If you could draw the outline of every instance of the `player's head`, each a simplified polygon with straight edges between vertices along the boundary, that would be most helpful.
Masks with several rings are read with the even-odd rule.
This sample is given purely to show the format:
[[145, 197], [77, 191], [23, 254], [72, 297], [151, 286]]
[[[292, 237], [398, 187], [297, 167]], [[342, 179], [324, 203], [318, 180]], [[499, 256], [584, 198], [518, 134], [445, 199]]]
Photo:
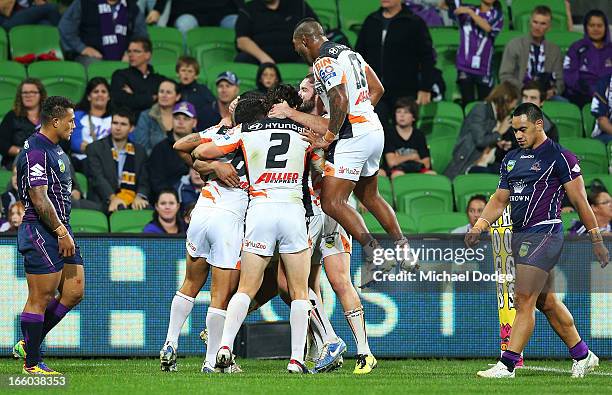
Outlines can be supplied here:
[[524, 149], [530, 149], [539, 144], [546, 138], [543, 127], [544, 127], [543, 114], [540, 108], [536, 105], [532, 103], [523, 103], [516, 108], [512, 114], [512, 127], [519, 146]]
[[302, 100], [296, 89], [289, 85], [285, 84], [281, 84], [268, 91], [266, 97], [266, 101], [269, 109], [275, 104], [286, 102], [292, 108], [297, 109], [302, 104]]
[[73, 130], [75, 127], [74, 103], [66, 97], [58, 96], [50, 96], [42, 103], [41, 118], [41, 123], [43, 128], [47, 131], [55, 134], [56, 137], [61, 140], [69, 140]]
[[612, 221], [612, 198], [608, 192], [604, 189], [595, 188], [591, 187], [591, 192], [588, 193], [587, 198], [590, 205], [600, 224], [606, 224]]
[[478, 194], [480, 195], [475, 195], [470, 198], [466, 209], [466, 213], [469, 219], [469, 223], [473, 226], [481, 215], [483, 210], [487, 203], [486, 196]]
[[320, 47], [326, 40], [325, 33], [321, 25], [314, 18], [306, 18], [299, 22], [294, 31], [293, 38], [293, 43], [295, 51], [308, 63], [312, 64], [319, 54]]
[[302, 100], [302, 104], [299, 109], [301, 112], [308, 113], [312, 113], [316, 105], [316, 101], [318, 97], [315, 90], [314, 79], [314, 74], [310, 73], [300, 82], [298, 94]]
[[125, 108], [120, 108], [114, 111], [112, 116], [111, 123], [111, 136], [114, 141], [123, 141], [127, 140], [129, 133], [134, 129], [135, 119], [134, 115], [129, 109], [124, 107]]
[[251, 96], [249, 97], [241, 97], [237, 104], [233, 114], [233, 123], [236, 125], [244, 123], [254, 122], [265, 118], [268, 111], [267, 106], [263, 98], [255, 96]]

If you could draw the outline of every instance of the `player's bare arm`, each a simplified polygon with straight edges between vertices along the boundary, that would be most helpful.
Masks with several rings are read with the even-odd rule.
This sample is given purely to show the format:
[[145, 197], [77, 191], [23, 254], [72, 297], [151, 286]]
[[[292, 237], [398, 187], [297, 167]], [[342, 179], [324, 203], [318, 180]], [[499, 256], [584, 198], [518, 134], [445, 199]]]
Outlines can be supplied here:
[[207, 143], [201, 144], [194, 149], [191, 153], [192, 158], [196, 160], [203, 160], [219, 158], [220, 157], [231, 151], [231, 150], [225, 152], [213, 142], [209, 142]]
[[269, 116], [279, 118], [288, 118], [305, 126], [321, 136], [328, 130], [329, 120], [323, 117], [316, 115], [305, 113], [292, 108], [285, 102], [281, 103], [275, 104], [269, 112]]
[[500, 218], [505, 208], [509, 203], [510, 191], [505, 189], [497, 189], [496, 191], [484, 208], [480, 218], [477, 221], [474, 226], [465, 236], [465, 242], [468, 247], [474, 247], [479, 241], [480, 233], [487, 230], [489, 226]]
[[193, 168], [202, 176], [206, 176], [213, 173], [217, 176], [217, 178], [227, 185], [236, 188], [240, 186], [240, 179], [234, 166], [229, 163], [225, 163], [213, 160], [196, 160], [193, 165]]
[[330, 105], [330, 118], [328, 128], [330, 132], [337, 136], [346, 117], [348, 110], [348, 98], [345, 84], [341, 84], [332, 88], [327, 92]]
[[186, 153], [190, 153], [198, 146], [204, 141], [199, 133], [192, 133], [174, 142], [173, 149], [177, 151]]
[[365, 70], [367, 83], [368, 85], [371, 104], [374, 106], [376, 106], [382, 97], [384, 93], [384, 87], [375, 72], [370, 67], [366, 65]]
[[35, 209], [41, 221], [57, 235], [59, 243], [59, 251], [62, 256], [73, 256], [75, 253], [75, 245], [68, 231], [59, 218], [56, 211], [47, 194], [48, 187], [45, 185], [33, 187], [28, 191]]
[[608, 251], [603, 243], [603, 239], [598, 226], [596, 218], [588, 202], [582, 176], [580, 176], [564, 184], [564, 186], [567, 196], [579, 215], [581, 221], [584, 225], [588, 232], [593, 246], [593, 250], [602, 268], [607, 266], [609, 260]]

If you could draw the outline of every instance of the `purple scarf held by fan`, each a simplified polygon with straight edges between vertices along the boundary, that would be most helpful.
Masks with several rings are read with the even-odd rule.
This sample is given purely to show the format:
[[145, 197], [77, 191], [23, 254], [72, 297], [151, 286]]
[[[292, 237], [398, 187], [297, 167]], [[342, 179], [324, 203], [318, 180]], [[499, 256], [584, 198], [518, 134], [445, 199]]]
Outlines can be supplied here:
[[98, 0], [98, 13], [100, 18], [100, 22], [102, 38], [102, 55], [105, 60], [121, 60], [124, 53], [127, 48], [127, 35], [128, 13], [127, 4], [126, 0], [120, 0], [115, 6], [111, 6], [106, 0]]

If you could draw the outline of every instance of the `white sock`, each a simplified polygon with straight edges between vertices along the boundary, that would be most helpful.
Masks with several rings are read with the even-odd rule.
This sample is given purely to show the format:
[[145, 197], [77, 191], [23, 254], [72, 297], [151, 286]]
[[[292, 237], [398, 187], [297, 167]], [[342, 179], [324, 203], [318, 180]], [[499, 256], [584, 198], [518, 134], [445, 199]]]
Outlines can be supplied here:
[[356, 343], [357, 349], [357, 354], [363, 354], [368, 355], [372, 353], [369, 347], [368, 342], [365, 325], [365, 320], [363, 308], [361, 305], [360, 307], [350, 311], [345, 312], [345, 316], [347, 320], [349, 326], [353, 334]]
[[325, 312], [322, 304], [320, 300], [316, 294], [312, 289], [309, 289], [309, 298], [312, 304], [313, 308], [310, 317], [311, 324], [315, 330], [315, 332], [318, 332], [323, 342], [333, 342], [337, 340], [337, 336]]
[[226, 346], [232, 351], [235, 338], [245, 318], [246, 318], [251, 300], [247, 294], [243, 293], [236, 293], [231, 299], [228, 305], [223, 331], [222, 338], [218, 348]]
[[309, 317], [309, 313], [311, 306], [310, 301], [306, 300], [294, 300], [291, 304], [290, 318], [291, 332], [291, 358], [303, 364], [304, 362], [304, 353]]
[[194, 305], [194, 298], [185, 295], [178, 291], [177, 291], [173, 299], [171, 306], [170, 318], [167, 333], [166, 342], [170, 342], [177, 350], [178, 347], [178, 340], [180, 332], [185, 321], [190, 314]]
[[209, 307], [207, 312], [206, 321], [206, 326], [208, 331], [208, 335], [206, 355], [206, 361], [215, 366], [216, 362], [216, 354], [220, 346], [221, 339], [223, 334], [223, 330], [227, 311], [211, 307]]

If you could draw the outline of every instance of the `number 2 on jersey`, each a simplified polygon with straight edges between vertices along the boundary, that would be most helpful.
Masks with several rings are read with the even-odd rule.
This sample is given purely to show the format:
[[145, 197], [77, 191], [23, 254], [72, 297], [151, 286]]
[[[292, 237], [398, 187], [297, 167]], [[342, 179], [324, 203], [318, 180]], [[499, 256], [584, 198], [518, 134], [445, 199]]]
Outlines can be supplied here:
[[356, 54], [352, 53], [348, 55], [349, 62], [350, 60], [352, 66], [357, 88], [359, 90], [366, 87], [367, 83], [365, 74], [361, 66], [361, 63]]
[[267, 157], [266, 162], [266, 169], [278, 168], [282, 168], [286, 167], [287, 160], [277, 160], [276, 157], [287, 153], [289, 149], [290, 138], [289, 134], [283, 133], [272, 133], [270, 137], [270, 142], [275, 141], [280, 141], [280, 144], [273, 146], [269, 148]]

